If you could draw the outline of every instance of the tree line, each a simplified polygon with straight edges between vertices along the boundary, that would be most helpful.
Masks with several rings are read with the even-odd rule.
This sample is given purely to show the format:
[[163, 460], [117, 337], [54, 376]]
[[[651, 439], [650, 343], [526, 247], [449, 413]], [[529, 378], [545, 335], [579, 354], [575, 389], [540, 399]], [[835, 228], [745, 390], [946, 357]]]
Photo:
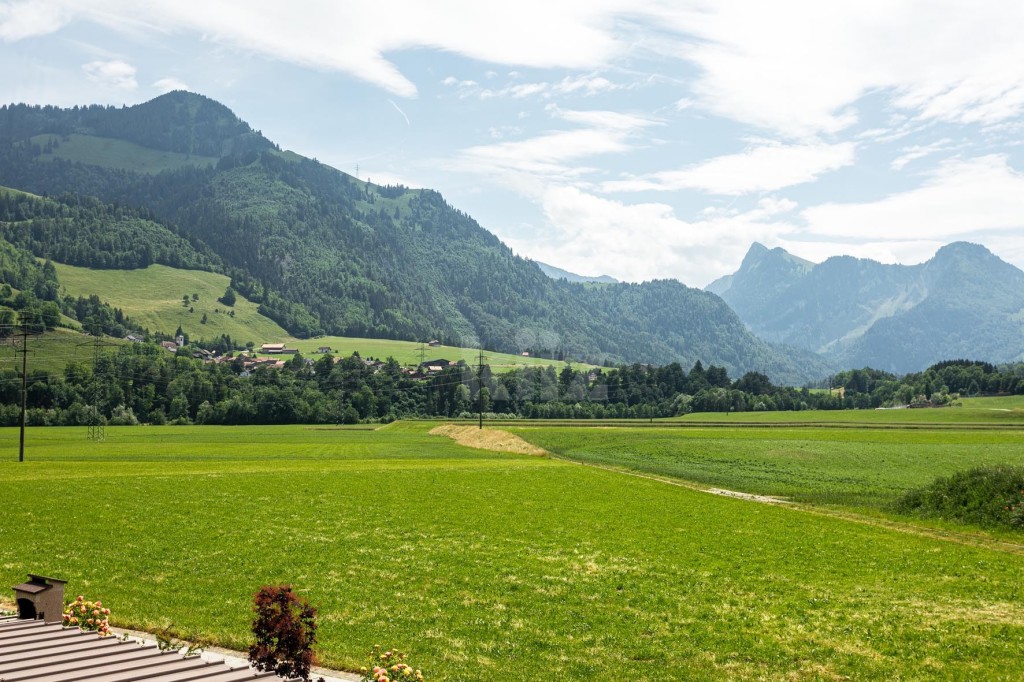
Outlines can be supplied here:
[[[915, 405], [947, 405], [966, 394], [1024, 394], [1024, 363], [999, 367], [966, 360], [941, 363], [923, 372], [899, 377], [869, 369], [847, 371], [831, 378], [833, 389], [775, 386], [762, 374], [750, 371], [734, 381], [723, 367], [696, 362], [688, 372], [677, 363], [660, 366], [632, 365], [600, 369], [566, 366], [559, 371], [552, 366], [520, 368], [499, 375], [486, 366], [453, 365], [426, 379], [412, 377], [393, 359], [371, 363], [357, 354], [337, 359], [327, 353], [309, 361], [300, 355], [291, 356], [283, 369], [247, 366], [244, 354], [219, 363], [196, 361], [187, 346], [172, 354], [156, 344], [135, 343], [101, 356], [94, 367], [72, 362], [60, 373], [31, 371], [26, 382], [29, 425], [135, 424], [139, 423], [262, 424], [387, 422], [409, 417], [469, 417], [482, 410], [489, 417], [552, 419], [660, 418], [699, 412], [844, 409]], [[21, 379], [17, 370], [0, 371], [0, 425], [19, 423]]]

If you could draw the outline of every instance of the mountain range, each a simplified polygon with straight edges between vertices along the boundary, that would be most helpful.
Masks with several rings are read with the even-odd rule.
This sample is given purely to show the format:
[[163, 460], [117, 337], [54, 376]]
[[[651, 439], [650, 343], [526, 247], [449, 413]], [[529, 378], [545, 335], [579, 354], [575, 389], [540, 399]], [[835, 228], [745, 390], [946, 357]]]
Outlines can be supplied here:
[[482, 344], [492, 350], [546, 352], [594, 362], [702, 363], [723, 366], [734, 376], [756, 369], [778, 382], [798, 383], [823, 376], [833, 368], [814, 352], [767, 343], [756, 337], [719, 296], [669, 280], [595, 285], [547, 276], [538, 264], [519, 257], [465, 213], [449, 205], [437, 191], [374, 185], [279, 147], [218, 102], [180, 90], [133, 107], [64, 107], [16, 105], [0, 106], [0, 185], [42, 196], [9, 193], [0, 236], [37, 257], [99, 268], [141, 268], [153, 263], [229, 274], [233, 288], [292, 334], [302, 337], [325, 334]]
[[788, 344], [819, 353], [840, 367], [869, 367], [900, 373], [917, 371], [944, 359], [968, 358], [999, 362], [1024, 360], [1024, 272], [976, 244], [958, 242], [942, 247], [929, 261], [916, 265], [893, 265], [847, 256], [832, 257], [817, 265], [777, 248], [769, 249], [757, 242], [751, 247], [737, 272], [712, 282], [706, 289], [721, 296], [756, 335], [769, 341]]

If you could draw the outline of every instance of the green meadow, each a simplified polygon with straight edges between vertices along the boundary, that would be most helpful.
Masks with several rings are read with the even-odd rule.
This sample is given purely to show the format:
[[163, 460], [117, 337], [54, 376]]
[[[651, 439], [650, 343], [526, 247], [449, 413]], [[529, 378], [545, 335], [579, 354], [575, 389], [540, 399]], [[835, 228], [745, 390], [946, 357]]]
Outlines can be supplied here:
[[52, 152], [40, 154], [40, 160], [47, 161], [57, 158], [110, 168], [153, 174], [166, 170], [174, 170], [188, 166], [208, 166], [216, 163], [218, 158], [155, 150], [128, 141], [81, 134], [71, 134], [65, 137], [53, 134], [44, 134], [32, 137], [31, 142], [42, 147], [49, 143], [56, 143], [56, 147]]
[[[264, 583], [291, 582], [319, 608], [321, 662], [339, 668], [357, 669], [374, 643], [406, 650], [432, 680], [920, 679], [1020, 679], [1024, 674], [1024, 544], [968, 531], [938, 536], [919, 524], [816, 513], [816, 507], [761, 504], [555, 458], [520, 456], [466, 448], [428, 432], [432, 425], [399, 423], [378, 430], [293, 427], [110, 427], [105, 442], [88, 442], [84, 428], [29, 429], [26, 463], [17, 463], [18, 430], [0, 429], [0, 577], [15, 585], [28, 571], [68, 578], [70, 591], [105, 600], [119, 626], [152, 629], [170, 624], [181, 636], [245, 648], [252, 593]], [[529, 440], [578, 459], [682, 450], [722, 461], [712, 479], [750, 489], [794, 494], [825, 486], [854, 506], [874, 504], [901, 487], [980, 459], [1021, 459], [1019, 430], [960, 431], [827, 428], [526, 428], [518, 431]], [[771, 463], [782, 484], [766, 486]], [[640, 456], [616, 464], [643, 469]]]
[[[224, 294], [231, 281], [227, 276], [203, 271], [178, 269], [160, 265], [134, 270], [100, 270], [55, 263], [61, 286], [72, 296], [100, 295], [103, 300], [120, 309], [132, 320], [149, 330], [173, 334], [179, 325], [192, 339], [214, 339], [225, 333], [241, 343], [252, 341], [258, 346], [270, 340], [288, 338], [287, 332], [273, 321], [258, 312], [258, 305], [237, 294], [233, 309], [216, 300]], [[190, 297], [189, 306], [182, 305], [185, 294]], [[193, 294], [198, 294], [198, 300], [191, 300]], [[208, 322], [201, 323], [205, 313]]]

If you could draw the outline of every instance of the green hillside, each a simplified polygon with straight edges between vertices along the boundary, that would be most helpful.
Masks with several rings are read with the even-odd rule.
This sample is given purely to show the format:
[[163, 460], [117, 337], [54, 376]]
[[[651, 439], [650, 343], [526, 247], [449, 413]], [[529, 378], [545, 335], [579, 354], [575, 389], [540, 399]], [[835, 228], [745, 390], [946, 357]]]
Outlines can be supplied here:
[[[107, 302], [120, 309], [135, 322], [152, 331], [173, 334], [179, 325], [192, 340], [213, 339], [225, 334], [240, 343], [251, 341], [257, 345], [272, 340], [291, 339], [287, 332], [271, 320], [259, 314], [257, 305], [238, 295], [234, 306], [230, 308], [216, 300], [225, 293], [230, 281], [226, 275], [193, 270], [182, 270], [159, 265], [133, 270], [97, 270], [55, 263], [61, 286], [72, 296], [87, 296], [98, 293]], [[183, 305], [182, 298], [189, 295], [189, 306]], [[192, 301], [192, 294], [198, 294], [198, 300]], [[205, 324], [201, 322], [204, 315], [208, 318]]]
[[[113, 207], [127, 207], [192, 246], [214, 270], [229, 276], [236, 289], [293, 336], [304, 339], [320, 335], [416, 340], [437, 339], [453, 347], [472, 337], [489, 349], [507, 353], [567, 357], [597, 363], [717, 364], [736, 376], [755, 369], [780, 382], [797, 384], [827, 376], [833, 369], [813, 353], [773, 347], [756, 338], [720, 298], [672, 280], [596, 286], [549, 279], [536, 264], [517, 256], [495, 236], [434, 191], [372, 185], [310, 159], [284, 153], [222, 105], [196, 94], [175, 92], [127, 109], [93, 106], [73, 110], [19, 105], [0, 107], [0, 184], [51, 195], [92, 196]], [[183, 166], [153, 174], [153, 152], [217, 158], [216, 164]], [[115, 147], [102, 163], [88, 156], [112, 137], [146, 149], [118, 163]], [[75, 251], [59, 229], [39, 236], [31, 248], [36, 255]], [[45, 135], [57, 135], [82, 152], [76, 159], [62, 144], [47, 150]], [[142, 250], [127, 264], [99, 262], [99, 267], [142, 267], [148, 264]], [[107, 240], [107, 260], [117, 261], [117, 240]], [[121, 229], [122, 238], [132, 239], [144, 229]], [[56, 261], [95, 266], [93, 262], [53, 257]], [[105, 245], [98, 231], [89, 248]], [[151, 261], [179, 267], [184, 262]], [[75, 136], [93, 137], [88, 144]]]
[[45, 134], [32, 137], [31, 142], [44, 150], [39, 159], [47, 162], [56, 158], [104, 167], [122, 169], [142, 173], [158, 173], [162, 171], [177, 169], [184, 166], [211, 165], [217, 162], [217, 157], [194, 155], [150, 149], [128, 141], [87, 135], [73, 134], [63, 138], [53, 134]]
[[[226, 276], [208, 272], [176, 269], [160, 265], [134, 270], [97, 270], [55, 263], [60, 284], [72, 297], [100, 294], [105, 301], [121, 310], [134, 322], [152, 331], [173, 334], [179, 324], [191, 340], [211, 339], [225, 334], [241, 345], [251, 340], [257, 347], [264, 343], [284, 343], [307, 356], [314, 356], [321, 346], [331, 347], [333, 355], [349, 355], [356, 351], [363, 357], [394, 358], [404, 365], [419, 364], [421, 347], [425, 348], [423, 360], [441, 358], [473, 364], [479, 359], [477, 349], [442, 345], [431, 347], [418, 342], [332, 336], [299, 340], [268, 318], [258, 313], [258, 305], [238, 295], [232, 309], [217, 301], [230, 283]], [[496, 372], [517, 367], [554, 365], [560, 369], [566, 363], [549, 359], [485, 351], [485, 360]], [[186, 293], [190, 299], [187, 307], [181, 302]], [[192, 293], [198, 294], [198, 300], [192, 301]], [[205, 313], [208, 322], [200, 322]]]

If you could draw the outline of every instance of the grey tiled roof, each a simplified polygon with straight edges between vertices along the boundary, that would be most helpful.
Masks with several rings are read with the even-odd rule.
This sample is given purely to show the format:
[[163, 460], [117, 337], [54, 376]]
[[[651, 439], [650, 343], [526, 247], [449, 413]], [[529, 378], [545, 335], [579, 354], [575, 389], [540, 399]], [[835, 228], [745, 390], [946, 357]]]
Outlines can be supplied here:
[[281, 679], [270, 673], [258, 673], [249, 668], [232, 668], [223, 663], [216, 663], [196, 657], [185, 658], [176, 652], [160, 651], [156, 646], [145, 646], [133, 641], [125, 642], [112, 637], [99, 638], [95, 633], [87, 633], [74, 628], [64, 628], [60, 623], [0, 618], [0, 682], [128, 682], [136, 680], [151, 682], [184, 682], [195, 680], [206, 682], [236, 682], [259, 679]]

